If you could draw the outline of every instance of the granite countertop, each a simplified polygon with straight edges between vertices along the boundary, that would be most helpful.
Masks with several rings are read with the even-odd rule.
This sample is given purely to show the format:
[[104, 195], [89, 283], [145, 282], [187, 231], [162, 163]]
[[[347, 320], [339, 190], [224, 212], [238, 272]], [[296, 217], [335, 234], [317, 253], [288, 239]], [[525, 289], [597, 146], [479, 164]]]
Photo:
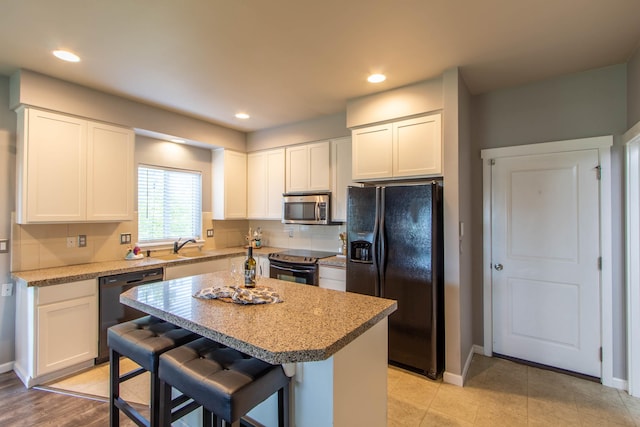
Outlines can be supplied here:
[[[12, 272], [12, 277], [17, 280], [21, 280], [27, 283], [27, 286], [45, 286], [92, 279], [103, 276], [144, 270], [153, 268], [184, 264], [194, 263], [235, 256], [246, 255], [246, 248], [240, 247], [203, 251], [196, 257], [167, 260], [151, 257], [133, 260], [118, 260], [65, 266], [23, 271]], [[279, 252], [286, 249], [267, 247], [262, 247], [253, 249], [254, 255], [267, 255], [273, 252]]]
[[198, 289], [228, 285], [232, 276], [227, 272], [218, 272], [138, 286], [121, 294], [120, 302], [175, 324], [250, 355], [274, 364], [325, 360], [397, 309], [397, 301], [352, 293], [348, 293], [262, 277], [257, 285], [271, 287], [285, 300], [280, 304], [243, 305], [216, 300], [208, 300], [191, 297]]

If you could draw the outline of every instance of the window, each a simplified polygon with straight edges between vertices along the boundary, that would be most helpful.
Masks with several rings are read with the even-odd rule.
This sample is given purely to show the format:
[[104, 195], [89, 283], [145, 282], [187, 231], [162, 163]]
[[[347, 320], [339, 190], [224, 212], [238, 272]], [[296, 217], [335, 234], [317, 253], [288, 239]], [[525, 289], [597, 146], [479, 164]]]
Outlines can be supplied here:
[[175, 240], [181, 237], [186, 238], [197, 237], [201, 235], [202, 222], [201, 217], [202, 174], [197, 172], [139, 165], [138, 170], [138, 241], [145, 242]]

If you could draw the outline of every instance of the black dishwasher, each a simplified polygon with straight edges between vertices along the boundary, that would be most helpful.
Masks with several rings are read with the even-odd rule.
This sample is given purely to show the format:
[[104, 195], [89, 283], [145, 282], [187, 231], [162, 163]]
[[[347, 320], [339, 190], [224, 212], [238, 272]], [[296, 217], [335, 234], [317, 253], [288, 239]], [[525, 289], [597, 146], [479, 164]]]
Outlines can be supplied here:
[[146, 270], [100, 277], [99, 280], [99, 323], [100, 327], [99, 332], [99, 349], [98, 356], [95, 360], [96, 364], [105, 362], [109, 360], [109, 352], [107, 342], [107, 329], [114, 325], [141, 317], [147, 314], [128, 306], [121, 304], [119, 300], [120, 294], [138, 285], [161, 281], [163, 278], [163, 268], [155, 268]]

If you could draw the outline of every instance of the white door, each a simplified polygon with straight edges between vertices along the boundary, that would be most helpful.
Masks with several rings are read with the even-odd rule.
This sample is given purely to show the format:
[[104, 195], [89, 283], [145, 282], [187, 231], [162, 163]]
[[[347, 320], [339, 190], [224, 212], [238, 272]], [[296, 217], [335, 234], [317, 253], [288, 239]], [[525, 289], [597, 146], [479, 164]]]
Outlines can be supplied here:
[[599, 215], [598, 149], [570, 152], [497, 158], [492, 169], [492, 237], [493, 352], [504, 355], [597, 377], [601, 376], [600, 348], [601, 344], [600, 283], [599, 258], [600, 254]]

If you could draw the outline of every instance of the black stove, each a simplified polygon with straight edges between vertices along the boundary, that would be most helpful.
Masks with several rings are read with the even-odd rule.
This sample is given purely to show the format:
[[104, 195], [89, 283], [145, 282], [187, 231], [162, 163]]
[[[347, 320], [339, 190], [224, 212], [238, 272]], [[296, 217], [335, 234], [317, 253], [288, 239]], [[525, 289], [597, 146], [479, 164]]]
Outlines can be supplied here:
[[316, 264], [319, 259], [335, 256], [335, 253], [329, 252], [306, 250], [290, 250], [285, 252], [271, 253], [268, 257], [270, 261], [278, 261], [284, 263], [303, 265], [311, 265]]

